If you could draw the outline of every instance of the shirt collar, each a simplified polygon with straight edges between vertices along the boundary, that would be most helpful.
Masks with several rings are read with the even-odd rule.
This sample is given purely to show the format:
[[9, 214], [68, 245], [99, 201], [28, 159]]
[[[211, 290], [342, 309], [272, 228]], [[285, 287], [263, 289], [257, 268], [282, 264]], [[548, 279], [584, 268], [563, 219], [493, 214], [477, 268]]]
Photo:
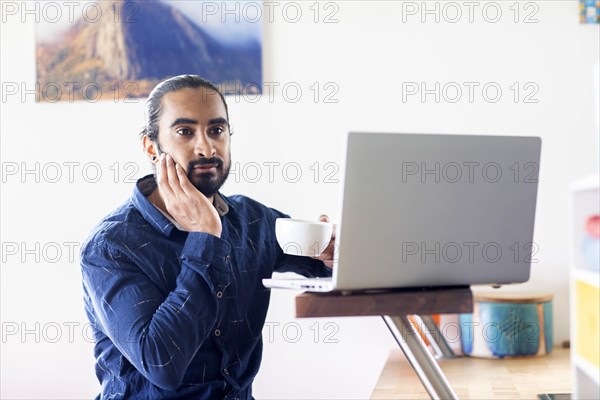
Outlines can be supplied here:
[[214, 196], [213, 199], [213, 204], [215, 207], [218, 213], [221, 217], [225, 215], [229, 212], [229, 206], [222, 196], [218, 191]]
[[[136, 183], [132, 200], [134, 205], [142, 215], [154, 228], [158, 230], [166, 236], [170, 235], [175, 226], [171, 221], [167, 218], [148, 200], [147, 196], [155, 190], [157, 186], [155, 178], [153, 174], [149, 174], [139, 179]], [[213, 198], [213, 204], [221, 218], [229, 212], [229, 205], [218, 191]]]

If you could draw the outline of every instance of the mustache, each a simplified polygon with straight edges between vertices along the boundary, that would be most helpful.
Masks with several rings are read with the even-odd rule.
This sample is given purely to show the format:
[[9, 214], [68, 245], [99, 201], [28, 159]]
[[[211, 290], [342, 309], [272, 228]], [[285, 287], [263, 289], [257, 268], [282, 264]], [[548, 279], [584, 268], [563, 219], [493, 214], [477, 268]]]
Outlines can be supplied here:
[[216, 168], [220, 168], [223, 164], [223, 160], [215, 156], [208, 158], [201, 158], [196, 160], [190, 161], [188, 167], [188, 171], [190, 171], [196, 166], [200, 166], [210, 164], [212, 164], [216, 166]]

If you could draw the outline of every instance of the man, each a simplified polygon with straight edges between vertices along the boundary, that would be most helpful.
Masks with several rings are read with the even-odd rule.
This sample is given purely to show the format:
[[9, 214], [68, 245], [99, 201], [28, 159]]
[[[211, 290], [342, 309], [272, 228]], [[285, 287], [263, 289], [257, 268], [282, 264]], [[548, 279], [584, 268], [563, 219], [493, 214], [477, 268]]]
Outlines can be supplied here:
[[146, 113], [146, 126], [142, 132], [143, 149], [155, 167], [156, 175], [149, 175], [138, 180], [132, 197], [101, 221], [82, 246], [81, 259], [86, 313], [94, 330], [95, 340], [96, 374], [103, 388], [98, 398], [189, 399], [252, 399], [251, 385], [260, 365], [262, 350], [262, 331], [271, 292], [262, 285], [261, 279], [270, 277], [273, 271], [294, 271], [307, 276], [330, 276], [331, 271], [322, 260], [330, 266], [333, 252], [333, 239], [321, 260], [284, 255], [276, 241], [274, 232], [275, 218], [287, 216], [244, 196], [226, 197], [218, 192], [226, 179], [231, 165], [229, 116], [225, 99], [215, 86], [197, 76], [183, 75], [161, 82], [148, 97]]

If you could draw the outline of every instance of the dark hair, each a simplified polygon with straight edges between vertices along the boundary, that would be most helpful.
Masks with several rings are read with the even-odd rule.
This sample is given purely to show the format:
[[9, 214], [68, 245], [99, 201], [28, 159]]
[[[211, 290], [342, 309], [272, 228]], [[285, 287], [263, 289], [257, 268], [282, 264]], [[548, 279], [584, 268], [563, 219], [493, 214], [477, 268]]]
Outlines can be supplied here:
[[145, 126], [140, 133], [141, 138], [146, 134], [152, 141], [157, 142], [158, 136], [158, 122], [162, 108], [162, 99], [165, 94], [187, 88], [208, 88], [218, 93], [225, 107], [227, 120], [229, 121], [228, 109], [227, 104], [223, 95], [216, 85], [208, 81], [197, 75], [179, 75], [161, 82], [153, 89], [149, 95], [145, 108]]

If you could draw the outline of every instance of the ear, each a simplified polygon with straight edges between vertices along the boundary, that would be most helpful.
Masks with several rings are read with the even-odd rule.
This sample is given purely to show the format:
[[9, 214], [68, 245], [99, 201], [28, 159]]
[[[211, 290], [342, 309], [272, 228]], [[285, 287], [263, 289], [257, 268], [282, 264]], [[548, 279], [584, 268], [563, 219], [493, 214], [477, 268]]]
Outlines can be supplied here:
[[144, 135], [142, 139], [142, 144], [144, 152], [149, 159], [150, 159], [151, 163], [155, 164], [158, 163], [159, 157], [158, 147], [156, 143], [150, 139], [147, 135]]

